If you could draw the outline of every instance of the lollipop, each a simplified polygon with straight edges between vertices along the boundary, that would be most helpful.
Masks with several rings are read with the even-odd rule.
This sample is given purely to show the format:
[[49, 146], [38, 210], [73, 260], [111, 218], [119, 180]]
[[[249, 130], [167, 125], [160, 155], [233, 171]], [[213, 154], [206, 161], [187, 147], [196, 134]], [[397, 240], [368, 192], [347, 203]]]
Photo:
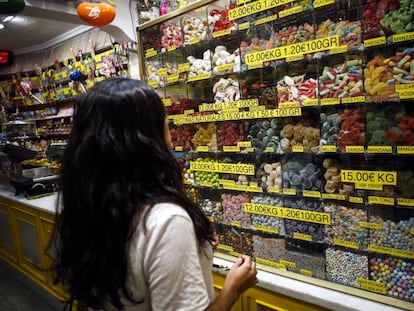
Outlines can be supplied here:
[[20, 83], [20, 92], [22, 95], [23, 96], [29, 96], [33, 98], [41, 104], [43, 104], [43, 101], [39, 99], [39, 98], [32, 94], [31, 89], [32, 91], [32, 86], [30, 81], [25, 80], [21, 80]]
[[83, 93], [86, 93], [86, 90], [82, 83], [83, 76], [81, 72], [77, 69], [70, 72], [69, 77], [76, 85], [79, 85]]

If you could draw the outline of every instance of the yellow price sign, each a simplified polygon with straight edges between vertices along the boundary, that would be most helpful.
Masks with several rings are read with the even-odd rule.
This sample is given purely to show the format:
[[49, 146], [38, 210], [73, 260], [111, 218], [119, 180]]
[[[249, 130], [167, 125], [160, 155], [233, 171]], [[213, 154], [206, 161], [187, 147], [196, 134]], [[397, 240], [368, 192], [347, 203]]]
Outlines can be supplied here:
[[246, 22], [239, 24], [238, 28], [239, 30], [240, 31], [245, 30], [250, 28], [250, 22]]
[[377, 282], [373, 280], [369, 280], [364, 278], [358, 277], [356, 281], [360, 283], [362, 289], [373, 292], [385, 295], [387, 293], [386, 284], [379, 282]]
[[348, 241], [340, 239], [334, 239], [333, 244], [334, 242], [334, 245], [342, 246], [355, 249], [360, 249], [360, 247], [358, 243], [350, 241]]
[[294, 232], [293, 234], [293, 238], [296, 239], [307, 241], [311, 242], [312, 240], [312, 236], [308, 234], [298, 233], [299, 232]]
[[335, 36], [330, 36], [293, 44], [271, 49], [250, 53], [245, 55], [245, 61], [247, 65], [252, 64], [269, 61], [282, 59], [293, 56], [298, 55], [312, 53], [329, 50], [333, 48], [338, 47], [340, 42], [338, 34]]
[[186, 72], [190, 70], [190, 64], [188, 63], [181, 63], [183, 64], [179, 64], [178, 67], [178, 71], [179, 73]]
[[400, 154], [414, 154], [414, 146], [397, 146], [397, 153]]
[[252, 15], [272, 8], [290, 3], [295, 0], [258, 0], [241, 6], [237, 6], [237, 7], [228, 11], [228, 20], [235, 20], [244, 17]]
[[254, 175], [255, 173], [255, 166], [250, 164], [239, 164], [223, 163], [219, 163], [218, 170], [218, 172], [223, 173], [235, 174], [244, 175]]
[[164, 98], [166, 99], [162, 99], [162, 101], [164, 105], [165, 106], [167, 107], [172, 105], [172, 100], [169, 98]]
[[414, 40], [414, 32], [409, 32], [407, 33], [397, 34], [392, 36], [392, 40], [394, 43], [398, 42], [409, 41]]
[[222, 36], [229, 35], [231, 33], [231, 29], [225, 29], [223, 30], [218, 31], [212, 33], [213, 37], [214, 38], [220, 37]]
[[376, 171], [354, 170], [347, 170], [343, 169], [340, 174], [341, 178], [341, 182], [357, 183], [360, 182], [369, 182], [377, 184], [388, 185], [397, 185], [397, 172], [393, 171]]
[[314, 8], [317, 8], [328, 5], [335, 3], [335, 0], [314, 0], [313, 5]]
[[289, 9], [286, 9], [279, 12], [279, 18], [281, 18], [295, 14], [297, 14], [303, 12], [303, 7], [299, 5], [297, 6], [295, 6]]
[[279, 229], [275, 228], [273, 228], [261, 225], [255, 225], [254, 228], [255, 230], [260, 231], [272, 233], [278, 234], [279, 233]]
[[251, 203], [244, 203], [244, 211], [248, 213], [264, 215], [283, 218], [315, 223], [329, 225], [331, 222], [331, 215], [328, 213], [311, 211], [309, 210], [303, 210], [283, 207], [263, 204]]
[[369, 47], [381, 45], [386, 44], [387, 41], [385, 36], [381, 36], [383, 37], [380, 37], [364, 40], [364, 45], [366, 48]]
[[273, 21], [277, 19], [277, 15], [272, 15], [270, 16], [266, 16], [268, 17], [261, 18], [255, 21], [254, 24], [256, 26], [266, 23]]
[[295, 262], [290, 261], [281, 259], [280, 262], [282, 264], [286, 266], [287, 267], [296, 268], [296, 266], [297, 266]]
[[215, 172], [218, 172], [219, 168], [219, 163], [215, 162], [194, 161], [193, 161], [190, 161], [190, 169], [193, 171]]
[[394, 198], [383, 197], [373, 196], [368, 196], [368, 203], [371, 204], [376, 204], [392, 206], [396, 203], [395, 202]]
[[397, 204], [401, 206], [403, 206], [414, 207], [414, 199], [402, 198], [397, 198]]

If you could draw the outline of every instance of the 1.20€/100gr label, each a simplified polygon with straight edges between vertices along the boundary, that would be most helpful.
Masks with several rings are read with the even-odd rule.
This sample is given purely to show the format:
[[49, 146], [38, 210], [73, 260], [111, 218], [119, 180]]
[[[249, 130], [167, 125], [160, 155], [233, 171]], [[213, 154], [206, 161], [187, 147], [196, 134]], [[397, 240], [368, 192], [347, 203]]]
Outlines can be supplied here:
[[245, 55], [245, 61], [248, 66], [254, 64], [291, 57], [301, 55], [323, 51], [329, 50], [335, 48], [339, 46], [339, 36], [330, 36], [307, 41], [284, 46], [251, 53]]
[[253, 203], [244, 203], [244, 211], [248, 213], [258, 214], [289, 219], [297, 220], [307, 222], [329, 225], [331, 222], [330, 214], [323, 212], [318, 212], [307, 210], [303, 210], [269, 205]]

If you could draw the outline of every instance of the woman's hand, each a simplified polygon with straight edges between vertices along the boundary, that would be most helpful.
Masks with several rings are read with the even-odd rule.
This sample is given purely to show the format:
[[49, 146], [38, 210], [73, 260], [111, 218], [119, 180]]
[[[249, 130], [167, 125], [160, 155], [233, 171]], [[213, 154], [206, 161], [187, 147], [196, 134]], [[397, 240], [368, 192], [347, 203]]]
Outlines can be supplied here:
[[219, 244], [219, 237], [216, 232], [215, 234], [214, 232], [214, 240], [210, 241], [210, 243], [212, 246], [213, 251], [216, 251]]
[[241, 255], [237, 260], [231, 268], [228, 273], [223, 286], [221, 293], [205, 311], [230, 311], [232, 307], [239, 297], [242, 294], [248, 289], [256, 284], [257, 284], [258, 280], [256, 276], [257, 274], [256, 265], [249, 256]]
[[223, 287], [223, 291], [228, 291], [232, 292], [237, 293], [237, 297], [244, 293], [248, 289], [256, 284], [257, 284], [258, 280], [256, 276], [257, 274], [256, 263], [252, 261], [250, 256], [242, 255], [238, 259], [231, 268], [226, 277]]

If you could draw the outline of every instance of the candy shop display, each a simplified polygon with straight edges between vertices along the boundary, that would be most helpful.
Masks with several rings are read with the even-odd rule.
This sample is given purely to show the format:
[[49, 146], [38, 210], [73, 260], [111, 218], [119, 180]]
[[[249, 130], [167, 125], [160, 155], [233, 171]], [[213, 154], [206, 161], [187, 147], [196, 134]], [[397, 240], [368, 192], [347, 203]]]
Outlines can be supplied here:
[[182, 30], [183, 34], [183, 45], [190, 45], [198, 43], [198, 42], [206, 40], [209, 36], [209, 28], [207, 18], [203, 13], [205, 12], [200, 10], [191, 12], [182, 18], [181, 23]]
[[[191, 111], [187, 111], [186, 114], [189, 115], [193, 114], [193, 109], [195, 113], [199, 110], [199, 106], [205, 103], [212, 103], [214, 100], [214, 95], [212, 91], [214, 83], [213, 79], [207, 78], [204, 76], [198, 76], [204, 78], [200, 80], [188, 81], [185, 85], [185, 89], [181, 84], [181, 88], [186, 92], [187, 99], [196, 104], [191, 109]], [[209, 113], [209, 111], [205, 112], [200, 110], [200, 114]], [[179, 86], [177, 83], [175, 86]], [[194, 114], [197, 115], [199, 114]]]
[[168, 53], [163, 54], [162, 57], [166, 74], [167, 85], [170, 85], [178, 83], [183, 83], [187, 81], [187, 75], [189, 70], [189, 66], [186, 62], [186, 58], [180, 52], [180, 50], [173, 50]]
[[398, 127], [398, 125], [405, 113], [403, 106], [395, 104], [397, 105], [382, 107], [373, 107], [368, 110], [366, 116], [366, 122], [367, 146], [389, 146], [393, 147], [395, 149], [397, 143], [400, 135], [398, 135], [401, 131]]
[[294, 104], [296, 103], [302, 105], [307, 101], [316, 99], [318, 91], [318, 84], [316, 79], [312, 75], [312, 71], [310, 71], [310, 75], [308, 74], [304, 74], [293, 76], [284, 75], [282, 79], [278, 81], [277, 85], [278, 103], [279, 107], [282, 107], [288, 104]]
[[209, 6], [207, 10], [208, 14], [207, 19], [209, 27], [211, 37], [217, 37], [230, 34], [230, 33], [238, 30], [238, 26], [237, 22], [233, 20], [229, 20], [228, 15], [228, 10], [234, 8], [234, 4], [230, 4], [229, 2], [221, 0]]
[[[414, 299], [413, 266], [414, 250], [414, 107], [414, 3], [408, 0], [369, 0], [228, 1], [222, 0], [193, 6], [187, 11], [161, 19], [158, 27], [159, 45], [145, 38], [143, 77], [160, 95], [166, 108], [174, 150], [185, 184], [195, 190], [187, 192], [204, 211], [219, 236], [218, 257], [237, 257], [243, 254], [252, 255], [261, 269], [343, 292], [352, 287], [351, 293], [370, 300], [411, 310]], [[180, 27], [183, 34], [171, 37]], [[150, 33], [153, 26], [143, 27]]]
[[323, 99], [339, 99], [340, 102], [348, 100], [351, 100], [348, 98], [358, 98], [363, 96], [363, 80], [362, 59], [357, 57], [351, 57], [338, 63], [328, 64], [324, 66], [319, 76], [319, 93], [322, 103], [328, 103], [330, 102]]
[[313, 23], [312, 16], [307, 13], [297, 15], [293, 15], [281, 18], [275, 22], [276, 28], [273, 35], [271, 39], [274, 47], [278, 47], [307, 41], [315, 38], [315, 31], [316, 25]]
[[229, 47], [222, 45], [218, 45], [214, 48], [214, 52], [212, 56], [212, 62], [213, 74], [218, 75], [223, 74], [227, 74], [235, 72], [240, 72], [241, 68], [240, 50], [238, 46], [236, 47], [230, 44]]
[[368, 238], [368, 229], [361, 227], [359, 223], [368, 221], [367, 211], [359, 207], [346, 206], [346, 205], [333, 201], [324, 203], [324, 211], [331, 214], [331, 223], [325, 227], [325, 242], [331, 245], [345, 245], [355, 249], [366, 249]]
[[[228, 170], [228, 172], [224, 172], [220, 173], [220, 177], [223, 189], [227, 189], [234, 190], [232, 187], [235, 185], [243, 186], [246, 190], [249, 187], [256, 189], [258, 191], [260, 191], [258, 180], [254, 174], [252, 169], [247, 168], [246, 170], [242, 169], [238, 170], [232, 169]], [[253, 168], [255, 167], [254, 160], [250, 154], [241, 153], [239, 154], [226, 153], [219, 154], [217, 158], [219, 162], [228, 167], [237, 167], [237, 165], [242, 165]]]
[[165, 23], [164, 23], [160, 26], [161, 36], [161, 52], [164, 52], [173, 50], [182, 46], [183, 44], [183, 34], [180, 22], [179, 20], [171, 20]]
[[282, 153], [292, 152], [292, 150], [303, 150], [304, 152], [319, 153], [320, 137], [320, 129], [311, 118], [305, 118], [295, 119], [289, 119], [285, 120], [285, 124], [280, 132], [281, 142], [280, 140], [280, 145]]
[[[206, 185], [210, 187], [218, 187], [219, 185], [219, 174], [215, 172], [205, 171], [199, 170], [195, 171], [192, 168], [191, 163], [189, 168], [193, 173], [194, 171], [195, 178], [195, 183], [198, 185], [203, 186], [201, 185]], [[195, 159], [195, 162], [216, 163], [217, 161], [207, 156], [208, 157], [199, 157]]]
[[414, 61], [413, 57], [414, 51], [414, 47], [410, 46], [402, 48], [381, 50], [374, 53], [368, 61], [364, 70], [365, 88], [367, 98], [373, 101], [388, 100], [393, 100], [398, 99], [400, 95], [399, 88], [401, 88], [405, 85], [412, 84], [414, 80]]
[[145, 56], [154, 56], [154, 51], [156, 52], [155, 53], [161, 50], [161, 33], [158, 25], [155, 25], [144, 30], [144, 33], [142, 33], [141, 38], [141, 42], [142, 48], [145, 54]]
[[171, 139], [173, 144], [174, 150], [187, 152], [191, 150], [195, 150], [191, 140], [196, 131], [195, 126], [186, 124], [184, 125], [178, 126], [170, 125], [170, 131]]
[[[295, 238], [301, 240], [310, 241], [320, 243], [324, 242], [325, 231], [325, 227], [323, 224], [316, 222], [317, 217], [312, 217], [313, 213], [299, 213], [305, 215], [303, 220], [285, 219], [286, 236], [288, 237]], [[323, 207], [320, 201], [316, 200], [308, 199], [302, 199], [284, 198], [284, 207], [291, 208], [297, 210], [316, 212], [323, 212]], [[307, 216], [311, 220], [316, 220], [314, 221], [307, 221]]]
[[257, 262], [260, 262], [262, 258], [267, 261], [276, 262], [274, 263], [279, 263], [279, 261], [285, 257], [285, 240], [280, 238], [264, 236], [255, 234], [257, 235], [253, 235], [252, 240], [254, 256]]
[[253, 122], [249, 122], [248, 129], [246, 135], [246, 139], [251, 142], [251, 146], [253, 147], [256, 152], [263, 152], [268, 151], [280, 153], [280, 136], [281, 124], [280, 119], [274, 118]]
[[341, 170], [343, 166], [340, 159], [336, 158], [326, 157], [323, 161], [322, 165], [325, 170], [324, 176], [324, 192], [328, 194], [337, 194], [342, 195], [346, 198], [353, 194], [355, 189], [355, 185], [351, 183], [347, 183], [342, 181], [341, 176]]
[[393, 128], [388, 130], [386, 134], [387, 134], [387, 139], [394, 142], [399, 146], [414, 146], [414, 112], [408, 112], [402, 116], [398, 121], [397, 128]]
[[[274, 31], [270, 24], [265, 23], [249, 29], [245, 34], [240, 43], [241, 67], [242, 71], [255, 68], [252, 66], [247, 66], [245, 59], [246, 54], [252, 53], [264, 50], [273, 48], [274, 44], [272, 39]], [[257, 67], [270, 66], [273, 62], [258, 62]]]
[[172, 116], [185, 113], [185, 111], [197, 109], [200, 102], [200, 100], [192, 99], [186, 97], [181, 95], [174, 92], [169, 93], [167, 89], [166, 95], [167, 95], [163, 100], [165, 105], [168, 101], [167, 109], [167, 113]]
[[200, 124], [196, 125], [196, 131], [191, 140], [191, 141], [196, 148], [196, 150], [198, 146], [207, 146], [208, 150], [212, 150], [213, 151], [217, 150], [217, 136], [216, 132], [215, 125], [214, 123], [209, 123], [205, 124]]
[[413, 286], [414, 280], [414, 261], [412, 260], [400, 258], [392, 256], [380, 255], [372, 257], [369, 261], [369, 275], [372, 280], [382, 285], [382, 292], [387, 294], [389, 296], [414, 302], [414, 290]]
[[198, 195], [198, 203], [208, 217], [210, 217], [216, 223], [222, 223], [223, 221], [222, 202], [221, 204], [220, 196], [216, 189], [202, 188], [197, 189]]
[[227, 78], [221, 78], [217, 81], [214, 83], [212, 91], [214, 96], [214, 101], [217, 102], [233, 102], [238, 100], [241, 98], [239, 82], [237, 78], [234, 78], [231, 77]]
[[187, 154], [178, 154], [175, 156], [182, 174], [184, 184], [189, 185], [193, 185], [195, 182], [195, 176], [194, 172], [191, 171], [190, 166], [190, 161], [193, 159]]
[[[346, 47], [346, 51], [357, 51], [362, 49], [362, 31], [359, 8], [359, 2], [354, 0], [350, 1], [338, 1], [338, 2], [321, 8], [317, 8], [316, 13], [317, 24], [315, 34], [315, 38], [322, 38], [330, 36], [339, 36], [339, 46]], [[321, 52], [319, 52], [317, 57], [321, 57]]]
[[305, 241], [291, 240], [286, 240], [286, 253], [284, 258], [279, 262], [286, 266], [287, 270], [296, 272], [308, 276], [310, 276], [321, 279], [326, 279], [325, 263], [325, 259], [323, 255], [323, 251], [321, 247], [317, 245], [313, 245]]
[[219, 238], [219, 244], [217, 250], [219, 252], [228, 254], [233, 255], [246, 254], [251, 255], [253, 254], [253, 250], [252, 235], [249, 233], [243, 232], [240, 228], [230, 227], [226, 225], [221, 225], [215, 226], [217, 234]]
[[414, 226], [414, 217], [409, 215], [408, 210], [400, 209], [391, 210], [377, 206], [371, 208], [370, 213], [369, 222], [377, 225], [372, 229], [370, 229], [369, 238], [369, 248], [374, 249], [379, 249], [384, 248], [390, 251], [393, 250], [401, 253], [414, 251], [414, 236], [412, 233], [412, 229]]
[[272, 193], [279, 193], [282, 188], [282, 165], [279, 157], [271, 155], [267, 156], [263, 155], [260, 165], [257, 169], [256, 172], [257, 179], [260, 180], [262, 188], [267, 190], [267, 192]]
[[324, 170], [321, 166], [320, 157], [316, 157], [311, 155], [286, 155], [282, 164], [282, 172], [283, 188], [294, 189], [300, 191], [316, 191], [321, 192], [324, 186]]
[[155, 57], [151, 59], [146, 61], [145, 64], [146, 74], [148, 81], [149, 84], [155, 87], [162, 87], [167, 85], [167, 75], [166, 70], [162, 70], [164, 69], [164, 64], [161, 59], [160, 57]]
[[217, 248], [217, 252], [226, 254], [230, 254], [230, 255], [235, 253], [234, 249], [236, 248], [240, 248], [241, 241], [240, 236], [241, 238], [241, 230], [238, 228], [231, 227], [223, 225], [215, 225], [215, 232], [218, 237], [219, 241], [219, 244]]
[[414, 22], [414, 9], [413, 2], [409, 0], [368, 0], [364, 8], [363, 15], [363, 28], [364, 40], [371, 39], [383, 36], [392, 36], [390, 35], [405, 33], [414, 31], [413, 20]]
[[236, 121], [225, 121], [217, 124], [217, 137], [218, 147], [220, 151], [227, 146], [237, 146], [237, 143], [246, 140], [246, 135], [245, 126], [244, 122]]
[[[273, 216], [257, 214], [252, 214], [251, 216], [253, 228], [258, 231], [271, 232], [283, 236], [285, 235], [285, 227], [283, 218]], [[256, 195], [251, 198], [251, 203], [256, 204], [260, 204], [272, 206], [282, 206], [282, 199], [281, 197], [266, 195]]]
[[325, 150], [323, 146], [334, 146], [333, 150], [336, 151], [337, 149], [337, 138], [341, 128], [341, 118], [339, 117], [340, 113], [336, 108], [328, 107], [328, 109], [321, 109], [320, 117], [321, 125], [321, 137], [320, 141], [321, 151]]
[[368, 279], [368, 258], [366, 255], [357, 253], [353, 251], [348, 251], [339, 249], [331, 248], [327, 248], [325, 253], [326, 259], [326, 269], [327, 279], [333, 282], [359, 288], [361, 287], [361, 283], [358, 280], [359, 278]]
[[246, 99], [253, 98], [258, 100], [260, 105], [266, 106], [268, 108], [272, 108], [276, 107], [277, 93], [276, 80], [272, 79], [262, 79], [255, 74], [249, 73], [240, 81], [240, 90], [242, 97]]
[[336, 136], [337, 145], [340, 152], [346, 152], [351, 151], [353, 147], [358, 146], [365, 147], [365, 110], [361, 107], [346, 108], [340, 111], [339, 116], [341, 122], [341, 126], [339, 131]]
[[249, 194], [241, 193], [225, 192], [221, 195], [223, 210], [223, 217], [224, 223], [229, 225], [233, 223], [241, 224], [239, 225], [243, 228], [251, 228], [252, 223], [250, 214], [244, 211], [244, 203], [248, 203], [250, 200]]
[[396, 194], [398, 198], [403, 198], [414, 199], [414, 171], [412, 167], [411, 166], [411, 160], [407, 158], [406, 161], [406, 167], [397, 171], [397, 179]]
[[188, 56], [187, 59], [188, 63], [190, 64], [190, 68], [188, 74], [188, 78], [205, 75], [210, 76], [212, 71], [211, 60], [211, 56], [212, 52], [209, 50], [205, 50], [203, 53], [201, 58], [198, 58], [192, 55]]

